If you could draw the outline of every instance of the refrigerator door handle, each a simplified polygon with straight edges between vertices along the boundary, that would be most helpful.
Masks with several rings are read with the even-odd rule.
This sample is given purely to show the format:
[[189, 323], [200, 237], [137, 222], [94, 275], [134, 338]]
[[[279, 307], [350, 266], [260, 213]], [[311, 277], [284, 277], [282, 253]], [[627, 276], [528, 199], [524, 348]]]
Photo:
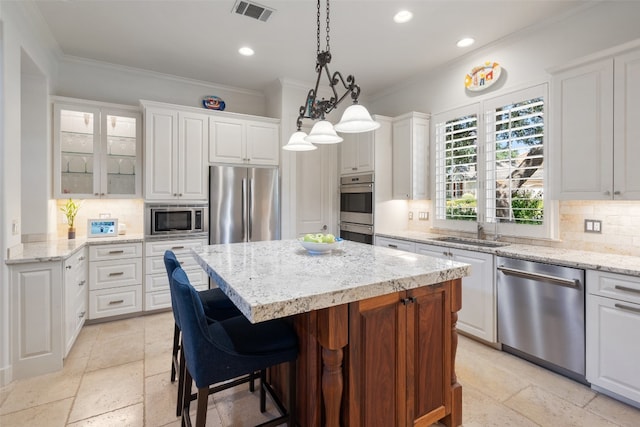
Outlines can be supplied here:
[[253, 221], [252, 214], [254, 205], [253, 196], [254, 190], [253, 185], [254, 187], [254, 180], [249, 178], [249, 184], [248, 188], [249, 192], [248, 197], [248, 216], [247, 214], [248, 222], [248, 241], [252, 241], [252, 225]]
[[242, 178], [242, 192], [241, 196], [242, 210], [242, 221], [241, 219], [242, 235], [243, 241], [247, 241], [246, 224], [246, 218], [248, 217], [247, 206], [247, 200], [246, 196], [247, 192], [247, 180]]

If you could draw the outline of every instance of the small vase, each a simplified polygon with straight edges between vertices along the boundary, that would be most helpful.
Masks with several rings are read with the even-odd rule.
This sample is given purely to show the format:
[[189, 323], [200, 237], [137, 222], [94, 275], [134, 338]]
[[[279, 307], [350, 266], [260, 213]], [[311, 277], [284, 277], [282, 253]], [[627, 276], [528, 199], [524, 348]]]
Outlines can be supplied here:
[[76, 229], [74, 228], [69, 228], [68, 231], [68, 239], [75, 239], [76, 235]]

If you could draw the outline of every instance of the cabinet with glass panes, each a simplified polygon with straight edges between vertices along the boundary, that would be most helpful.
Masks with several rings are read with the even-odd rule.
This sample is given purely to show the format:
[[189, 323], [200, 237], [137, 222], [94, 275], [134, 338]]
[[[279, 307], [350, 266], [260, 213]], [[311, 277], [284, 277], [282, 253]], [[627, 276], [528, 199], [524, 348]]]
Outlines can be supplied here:
[[141, 197], [141, 116], [137, 107], [126, 106], [63, 98], [55, 98], [54, 103], [54, 190], [56, 198], [120, 198]]

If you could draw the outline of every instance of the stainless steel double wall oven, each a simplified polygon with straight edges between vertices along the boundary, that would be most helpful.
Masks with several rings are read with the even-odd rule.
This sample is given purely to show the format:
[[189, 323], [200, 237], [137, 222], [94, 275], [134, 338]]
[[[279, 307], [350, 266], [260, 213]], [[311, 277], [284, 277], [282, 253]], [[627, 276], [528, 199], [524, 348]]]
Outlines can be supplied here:
[[368, 173], [366, 174], [345, 176], [341, 177], [340, 194], [340, 236], [345, 239], [368, 244], [373, 244], [374, 224], [374, 173]]

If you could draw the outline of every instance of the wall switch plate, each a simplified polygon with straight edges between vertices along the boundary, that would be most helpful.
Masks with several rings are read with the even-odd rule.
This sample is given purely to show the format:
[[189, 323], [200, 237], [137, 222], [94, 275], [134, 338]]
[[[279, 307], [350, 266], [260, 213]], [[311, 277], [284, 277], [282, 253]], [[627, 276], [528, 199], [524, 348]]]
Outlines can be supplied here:
[[587, 233], [601, 233], [602, 231], [602, 220], [585, 219], [584, 226], [584, 232]]
[[12, 235], [18, 235], [20, 232], [19, 221], [17, 220], [13, 220], [12, 223]]
[[413, 211], [409, 211], [408, 214], [408, 218], [409, 220], [413, 220]]
[[428, 220], [429, 218], [429, 213], [427, 212], [418, 212], [418, 219], [421, 220]]

